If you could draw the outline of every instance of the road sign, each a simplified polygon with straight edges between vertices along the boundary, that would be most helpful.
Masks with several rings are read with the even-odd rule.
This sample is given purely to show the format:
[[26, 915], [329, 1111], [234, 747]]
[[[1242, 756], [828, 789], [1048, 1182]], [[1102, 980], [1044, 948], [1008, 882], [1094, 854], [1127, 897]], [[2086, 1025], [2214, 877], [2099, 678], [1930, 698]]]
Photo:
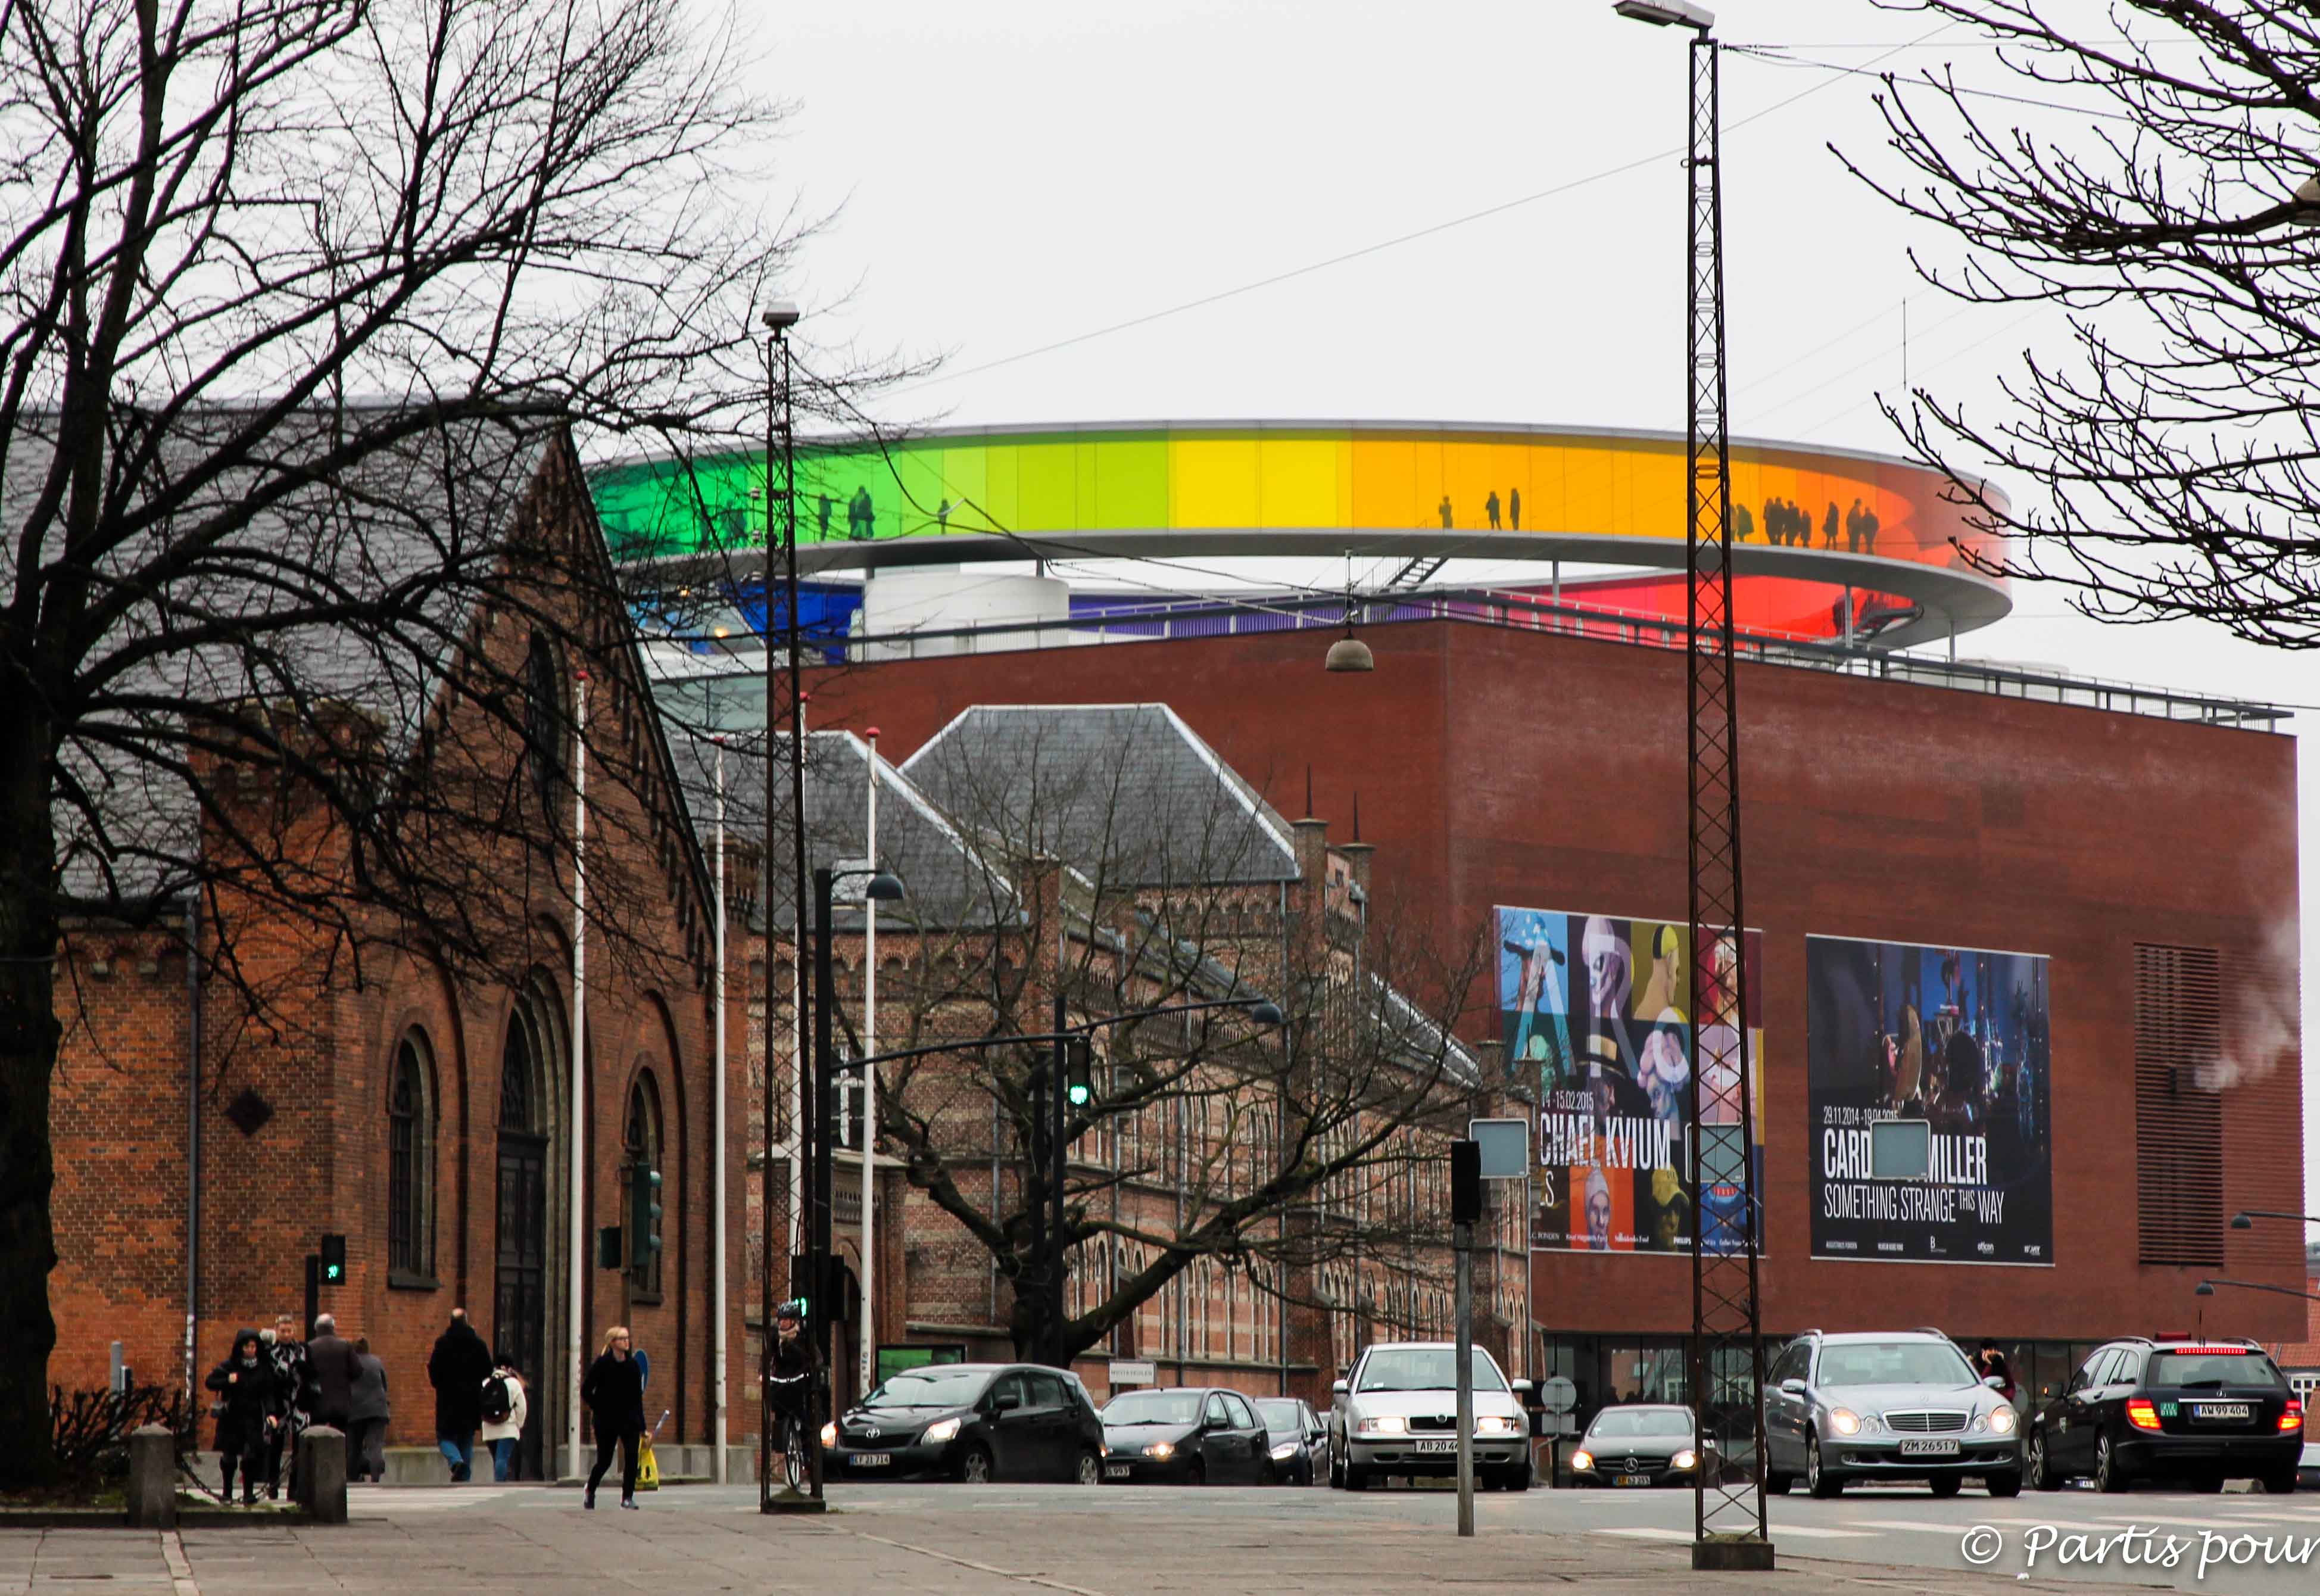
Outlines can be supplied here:
[[1110, 1384], [1115, 1388], [1127, 1385], [1139, 1385], [1149, 1386], [1156, 1383], [1156, 1365], [1152, 1360], [1129, 1360], [1114, 1358], [1109, 1366], [1108, 1377]]
[[1469, 1121], [1469, 1138], [1481, 1146], [1482, 1178], [1523, 1180], [1530, 1174], [1529, 1122], [1523, 1119], [1473, 1119]]
[[1559, 1414], [1571, 1412], [1576, 1407], [1577, 1396], [1575, 1385], [1570, 1379], [1561, 1376], [1552, 1376], [1539, 1383], [1537, 1390], [1541, 1406], [1549, 1412]]

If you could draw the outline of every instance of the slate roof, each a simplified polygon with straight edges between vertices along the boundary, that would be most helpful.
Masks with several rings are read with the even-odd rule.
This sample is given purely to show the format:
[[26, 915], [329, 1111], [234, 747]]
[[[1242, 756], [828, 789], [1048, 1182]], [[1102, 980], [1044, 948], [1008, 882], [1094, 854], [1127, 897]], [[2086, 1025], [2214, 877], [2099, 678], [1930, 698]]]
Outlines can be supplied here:
[[1280, 814], [1165, 703], [1076, 706], [988, 705], [965, 710], [902, 764], [902, 773], [965, 830], [1005, 838], [1012, 852], [1034, 847], [1110, 885], [1252, 884], [1299, 879], [1291, 831]]

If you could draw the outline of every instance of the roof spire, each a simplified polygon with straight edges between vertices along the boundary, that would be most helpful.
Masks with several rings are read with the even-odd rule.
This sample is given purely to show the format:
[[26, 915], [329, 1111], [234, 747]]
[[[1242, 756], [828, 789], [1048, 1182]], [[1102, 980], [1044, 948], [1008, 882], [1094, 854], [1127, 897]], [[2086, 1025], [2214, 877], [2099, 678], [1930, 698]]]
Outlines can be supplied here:
[[1310, 761], [1306, 767], [1304, 817], [1309, 819], [1313, 817], [1313, 801], [1312, 767]]
[[1356, 788], [1352, 794], [1352, 840], [1357, 844], [1361, 839], [1358, 792]]

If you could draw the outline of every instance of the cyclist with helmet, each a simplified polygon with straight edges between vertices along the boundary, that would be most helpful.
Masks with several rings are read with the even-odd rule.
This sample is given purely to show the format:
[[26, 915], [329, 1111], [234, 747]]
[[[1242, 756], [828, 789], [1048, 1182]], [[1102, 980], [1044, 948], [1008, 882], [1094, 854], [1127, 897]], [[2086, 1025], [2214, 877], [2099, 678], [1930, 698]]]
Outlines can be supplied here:
[[812, 1395], [820, 1367], [815, 1347], [803, 1329], [804, 1307], [793, 1299], [776, 1308], [774, 1336], [768, 1345], [762, 1373], [774, 1450], [782, 1455], [784, 1474], [794, 1490], [804, 1474], [806, 1458], [790, 1452], [792, 1432], [802, 1440], [812, 1426]]

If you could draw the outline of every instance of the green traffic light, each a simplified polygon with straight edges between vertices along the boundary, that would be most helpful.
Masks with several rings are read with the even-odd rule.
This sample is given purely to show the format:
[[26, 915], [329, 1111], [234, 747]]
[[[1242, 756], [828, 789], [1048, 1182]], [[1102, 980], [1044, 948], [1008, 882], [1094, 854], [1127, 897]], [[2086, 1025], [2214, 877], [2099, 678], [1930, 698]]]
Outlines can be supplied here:
[[1088, 1084], [1082, 1082], [1074, 1082], [1067, 1087], [1066, 1099], [1073, 1106], [1084, 1106], [1092, 1100], [1092, 1090]]

